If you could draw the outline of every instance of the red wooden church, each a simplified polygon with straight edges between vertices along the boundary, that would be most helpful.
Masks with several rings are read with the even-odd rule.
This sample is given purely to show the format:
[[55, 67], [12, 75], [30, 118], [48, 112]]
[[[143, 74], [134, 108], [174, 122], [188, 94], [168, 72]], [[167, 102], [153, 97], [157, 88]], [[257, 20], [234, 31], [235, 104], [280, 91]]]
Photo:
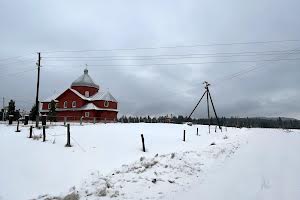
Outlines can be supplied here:
[[81, 117], [86, 120], [109, 121], [117, 121], [118, 105], [117, 100], [113, 97], [109, 91], [103, 92], [99, 90], [99, 85], [95, 84], [91, 77], [89, 76], [87, 68], [85, 69], [83, 74], [71, 84], [71, 87], [67, 89], [63, 92], [61, 94], [55, 95], [41, 102], [42, 106], [41, 113], [46, 115], [49, 111], [50, 107], [50, 103], [53, 99], [56, 103], [57, 120], [61, 121], [67, 118], [67, 120], [80, 120]]

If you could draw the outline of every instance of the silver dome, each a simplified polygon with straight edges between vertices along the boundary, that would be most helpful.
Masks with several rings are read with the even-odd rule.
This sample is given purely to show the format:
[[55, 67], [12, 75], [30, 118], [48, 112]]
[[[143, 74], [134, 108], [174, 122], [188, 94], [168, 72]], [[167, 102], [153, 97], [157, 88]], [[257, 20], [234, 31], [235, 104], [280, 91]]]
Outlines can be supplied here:
[[82, 86], [93, 87], [99, 89], [99, 85], [95, 84], [91, 77], [89, 76], [88, 71], [86, 68], [84, 71], [84, 74], [82, 75], [74, 81], [71, 85], [71, 87], [74, 86]]

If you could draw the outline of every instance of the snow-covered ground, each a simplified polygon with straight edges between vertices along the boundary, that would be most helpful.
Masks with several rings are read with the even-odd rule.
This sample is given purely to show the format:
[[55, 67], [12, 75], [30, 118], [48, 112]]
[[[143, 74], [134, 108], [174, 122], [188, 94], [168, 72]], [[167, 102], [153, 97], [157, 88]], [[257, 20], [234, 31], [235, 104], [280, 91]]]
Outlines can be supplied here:
[[248, 143], [242, 147], [231, 159], [226, 160], [225, 164], [214, 169], [208, 173], [205, 179], [194, 182], [192, 188], [185, 192], [179, 195], [173, 196], [174, 200], [186, 199], [193, 200], [204, 199], [217, 200], [221, 199], [266, 200], [299, 200], [300, 198], [300, 132], [298, 131], [287, 132], [280, 130], [270, 130], [256, 129], [248, 139]]
[[[174, 199], [195, 199], [201, 195], [207, 199], [225, 199], [218, 195], [226, 195], [232, 199], [241, 199], [250, 198], [252, 193], [256, 192], [256, 197], [264, 197], [265, 193], [257, 193], [258, 189], [263, 188], [259, 191], [269, 190], [270, 195], [273, 188], [278, 195], [288, 191], [290, 199], [300, 199], [300, 181], [295, 177], [300, 177], [297, 171], [300, 162], [296, 152], [300, 151], [300, 135], [298, 131], [287, 133], [281, 130], [253, 129], [238, 129], [230, 128], [226, 131], [208, 134], [207, 126], [193, 126], [169, 124], [123, 124], [71, 125], [71, 142], [74, 147], [68, 148], [64, 147], [66, 140], [66, 127], [56, 126], [46, 129], [47, 141], [28, 139], [29, 127], [21, 127], [22, 132], [16, 134], [14, 126], [0, 125], [0, 200], [45, 199], [59, 199], [70, 195], [74, 197], [78, 196], [82, 199]], [[141, 138], [140, 134], [144, 134], [147, 153], [142, 152]], [[182, 141], [184, 128], [186, 132], [186, 142]], [[34, 130], [34, 135], [40, 135], [42, 130]], [[199, 128], [199, 136], [195, 135], [197, 127]], [[285, 162], [290, 165], [294, 167], [285, 166]], [[281, 183], [286, 185], [280, 189]], [[241, 194], [233, 197], [233, 193]], [[251, 175], [258, 177], [259, 181]]]

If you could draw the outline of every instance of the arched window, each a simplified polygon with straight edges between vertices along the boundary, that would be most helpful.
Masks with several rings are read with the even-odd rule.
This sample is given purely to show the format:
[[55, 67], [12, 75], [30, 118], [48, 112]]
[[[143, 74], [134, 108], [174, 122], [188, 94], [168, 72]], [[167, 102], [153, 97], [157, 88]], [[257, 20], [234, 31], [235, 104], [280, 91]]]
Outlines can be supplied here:
[[104, 103], [104, 107], [109, 107], [109, 101], [105, 101]]
[[72, 104], [72, 108], [76, 108], [76, 101], [73, 101]]
[[89, 97], [89, 91], [85, 91], [85, 97]]
[[64, 104], [64, 108], [67, 108], [67, 101], [65, 101]]

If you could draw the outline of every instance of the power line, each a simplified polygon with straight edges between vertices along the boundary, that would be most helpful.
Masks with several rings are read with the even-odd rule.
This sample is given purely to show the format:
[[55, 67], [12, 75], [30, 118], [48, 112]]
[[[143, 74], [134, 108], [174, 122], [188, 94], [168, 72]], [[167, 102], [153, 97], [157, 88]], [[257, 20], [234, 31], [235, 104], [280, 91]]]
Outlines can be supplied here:
[[22, 74], [36, 70], [36, 68], [33, 69], [29, 69], [21, 71], [15, 72], [15, 73], [1, 74], [0, 78], [1, 77], [4, 77], [11, 76], [9, 77]]
[[0, 61], [1, 62], [9, 60], [17, 60], [17, 59], [25, 57], [29, 55], [33, 55], [35, 53], [27, 53], [27, 54], [20, 56], [15, 56], [11, 57], [1, 58]]
[[[141, 60], [163, 60], [182, 59], [198, 59], [207, 58], [226, 57], [241, 57], [264, 56], [281, 55], [277, 53], [276, 54], [272, 53], [269, 54], [253, 54], [245, 55], [241, 54], [235, 55], [220, 55], [204, 56], [198, 57], [200, 56], [193, 56], [187, 57], [189, 56], [175, 57], [163, 57], [161, 56], [157, 57], [139, 58], [128, 58], [108, 59], [94, 59], [98, 57], [81, 57], [77, 58], [75, 57], [71, 59], [67, 57], [53, 60], [45, 60], [48, 61], [53, 62], [62, 61], [66, 62], [67, 61], [122, 61]], [[296, 52], [293, 54], [299, 54], [300, 52]]]
[[[269, 51], [251, 51], [233, 52], [229, 52], [209, 53], [203, 53], [183, 54], [168, 54], [148, 55], [137, 55], [131, 56], [125, 55], [127, 56], [122, 55], [112, 56], [43, 56], [43, 58], [50, 59], [81, 59], [100, 58], [108, 58], [112, 59], [117, 58], [147, 58], [166, 57], [177, 57], [196, 56], [219, 56], [217, 55], [224, 56], [233, 56], [237, 55], [249, 54], [249, 56], [256, 55], [270, 55], [284, 53], [292, 51], [293, 50], [271, 50]], [[295, 53], [298, 52], [297, 50]]]
[[[232, 74], [224, 77], [225, 78], [217, 80], [214, 82], [218, 82], [230, 80], [234, 79], [234, 78], [242, 76], [256, 70], [264, 67], [268, 67], [266, 66], [252, 66], [248, 68]], [[297, 48], [290, 51], [291, 52], [284, 54], [287, 56], [291, 55], [294, 51], [298, 51], [299, 49]], [[214, 85], [216, 85], [215, 83]]]
[[182, 45], [170, 46], [150, 47], [129, 48], [125, 48], [105, 49], [96, 49], [76, 50], [68, 50], [48, 51], [42, 51], [42, 53], [48, 53], [46, 54], [53, 53], [71, 53], [90, 52], [109, 51], [127, 51], [146, 50], [165, 49], [185, 48], [203, 47], [212, 46], [225, 46], [240, 45], [259, 44], [279, 43], [292, 42], [299, 42], [300, 40], [294, 39], [296, 40], [280, 40], [262, 41], [244, 42], [224, 43], [201, 44], [189, 45]]
[[[285, 61], [291, 61], [300, 60], [300, 58], [293, 58], [289, 59], [270, 59], [252, 60], [245, 60], [227, 61], [217, 61], [199, 62], [195, 62], [177, 63], [158, 63], [136, 64], [118, 65], [104, 64], [100, 65], [96, 64], [88, 64], [90, 68], [91, 67], [128, 67], [147, 66], [159, 66], [186, 65], [193, 65], [212, 64], [219, 64], [234, 63], [253, 62], [266, 62]], [[43, 66], [46, 67], [55, 67], [60, 66], [58, 67], [66, 66], [65, 64], [63, 65], [52, 65], [47, 64]], [[72, 66], [74, 65], [70, 65], [68, 66]]]

